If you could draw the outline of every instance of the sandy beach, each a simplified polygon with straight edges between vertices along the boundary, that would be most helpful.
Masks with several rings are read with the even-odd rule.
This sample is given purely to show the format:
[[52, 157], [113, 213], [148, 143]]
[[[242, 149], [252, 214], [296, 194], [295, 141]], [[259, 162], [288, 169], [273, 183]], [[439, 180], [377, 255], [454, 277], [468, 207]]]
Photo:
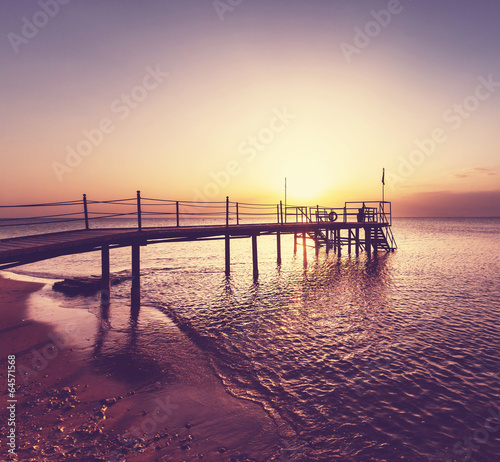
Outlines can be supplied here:
[[[274, 422], [260, 405], [230, 396], [211, 368], [205, 355], [169, 321], [165, 342], [169, 342], [168, 357], [153, 358], [150, 364], [138, 366], [122, 353], [109, 356], [100, 353], [100, 340], [104, 334], [103, 322], [87, 311], [62, 309], [42, 295], [50, 288], [41, 284], [10, 279], [0, 276], [0, 301], [2, 321], [0, 341], [4, 374], [7, 369], [7, 355], [16, 355], [16, 455], [9, 454], [3, 441], [1, 460], [46, 461], [72, 460], [91, 461], [257, 461], [278, 460], [283, 441]], [[151, 317], [160, 316], [153, 308], [141, 308], [140, 316]], [[4, 436], [7, 432], [7, 416], [3, 411], [0, 426]], [[152, 372], [152, 381], [139, 380]], [[7, 390], [2, 389], [4, 403], [8, 399]], [[111, 311], [128, 307], [111, 306]], [[38, 314], [37, 303], [43, 304]]]

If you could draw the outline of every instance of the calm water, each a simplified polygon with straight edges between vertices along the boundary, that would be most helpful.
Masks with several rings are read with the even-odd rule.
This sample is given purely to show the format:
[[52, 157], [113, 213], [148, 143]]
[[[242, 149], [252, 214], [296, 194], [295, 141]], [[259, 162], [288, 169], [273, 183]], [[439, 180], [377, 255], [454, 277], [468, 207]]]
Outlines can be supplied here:
[[[232, 278], [224, 278], [223, 241], [163, 244], [142, 248], [142, 304], [158, 308], [159, 316], [154, 319], [139, 319], [132, 360], [151, 365], [137, 380], [155, 380], [164, 372], [154, 364], [161, 361], [162, 316], [169, 317], [209, 356], [215, 370], [231, 393], [261, 402], [279, 423], [291, 425], [297, 436], [288, 438], [280, 460], [311, 461], [396, 461], [500, 461], [500, 270], [499, 255], [500, 219], [396, 219], [393, 229], [400, 250], [368, 259], [365, 254], [339, 257], [321, 252], [317, 259], [310, 249], [307, 268], [303, 267], [301, 249], [294, 258], [292, 239], [283, 239], [283, 265], [277, 268], [275, 237], [259, 237], [260, 279], [253, 283], [250, 239], [232, 240]], [[28, 274], [58, 276], [99, 274], [99, 254], [83, 254], [25, 266], [21, 270]], [[126, 310], [113, 312], [107, 335], [99, 340], [99, 354], [113, 354], [126, 337]], [[130, 270], [130, 249], [118, 249], [111, 252], [113, 273]], [[99, 314], [97, 296], [70, 302]], [[129, 300], [129, 284], [114, 287], [114, 298]]]

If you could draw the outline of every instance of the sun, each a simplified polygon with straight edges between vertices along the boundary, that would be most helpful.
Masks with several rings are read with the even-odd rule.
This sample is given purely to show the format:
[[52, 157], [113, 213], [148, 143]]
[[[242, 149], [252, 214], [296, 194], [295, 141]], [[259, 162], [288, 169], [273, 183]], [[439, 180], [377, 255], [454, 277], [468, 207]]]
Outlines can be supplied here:
[[329, 176], [328, 168], [315, 160], [309, 159], [305, 156], [298, 160], [293, 160], [286, 164], [284, 168], [284, 176], [286, 177], [287, 189], [287, 203], [301, 205], [306, 202], [308, 206], [315, 199], [321, 199], [331, 187], [333, 175]]

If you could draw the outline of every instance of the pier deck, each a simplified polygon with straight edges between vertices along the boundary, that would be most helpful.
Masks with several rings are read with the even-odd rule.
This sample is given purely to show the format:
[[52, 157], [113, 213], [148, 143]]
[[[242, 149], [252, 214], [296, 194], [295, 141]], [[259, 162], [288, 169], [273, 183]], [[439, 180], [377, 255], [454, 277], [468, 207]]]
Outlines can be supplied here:
[[104, 245], [114, 248], [138, 244], [142, 246], [162, 242], [174, 242], [213, 239], [223, 239], [227, 237], [247, 237], [280, 233], [285, 234], [308, 234], [321, 230], [331, 231], [336, 230], [351, 230], [368, 228], [379, 228], [387, 225], [375, 223], [340, 222], [324, 223], [300, 222], [298, 223], [274, 224], [275, 223], [259, 224], [220, 225], [216, 226], [205, 225], [157, 228], [144, 228], [140, 230], [127, 228], [110, 228], [68, 231], [20, 237], [0, 240], [0, 270], [12, 267], [65, 255], [75, 254], [99, 250]]
[[[391, 230], [392, 215], [390, 202], [346, 202], [343, 208], [289, 206], [285, 205], [232, 203], [227, 197], [225, 202], [198, 203], [153, 199], [141, 199], [139, 191], [136, 198], [110, 201], [87, 201], [85, 194], [82, 201], [14, 206], [0, 206], [0, 209], [64, 207], [64, 213], [33, 217], [25, 216], [0, 218], [0, 228], [30, 226], [83, 221], [86, 229], [45, 233], [0, 239], [0, 270], [57, 257], [100, 250], [102, 265], [102, 288], [103, 300], [109, 301], [110, 287], [110, 249], [128, 246], [132, 248], [132, 292], [138, 294], [140, 277], [140, 247], [165, 242], [175, 242], [220, 239], [225, 239], [225, 274], [230, 275], [230, 240], [237, 238], [252, 238], [253, 279], [258, 279], [257, 237], [261, 235], [276, 235], [277, 245], [277, 263], [281, 265], [281, 234], [294, 234], [294, 253], [300, 241], [303, 249], [304, 264], [307, 264], [307, 239], [313, 240], [317, 254], [322, 246], [341, 254], [342, 248], [346, 246], [350, 254], [353, 247], [357, 255], [362, 249], [368, 253], [395, 250], [396, 244]], [[90, 223], [94, 224], [103, 218], [125, 218], [129, 220], [132, 215], [136, 221], [135, 227], [91, 228]], [[223, 224], [194, 224], [192, 218], [201, 219], [223, 217]], [[102, 211], [101, 206], [111, 206], [115, 207], [134, 206], [134, 212]], [[163, 226], [143, 227], [143, 217], [162, 220]], [[67, 212], [67, 208], [80, 206], [80, 212]], [[161, 211], [159, 207], [167, 207], [169, 211]], [[153, 210], [145, 211], [143, 206], [148, 206]], [[191, 219], [186, 226], [186, 216]], [[89, 212], [89, 204], [95, 209]], [[276, 221], [271, 223], [271, 215]], [[251, 221], [246, 224], [239, 221]]]

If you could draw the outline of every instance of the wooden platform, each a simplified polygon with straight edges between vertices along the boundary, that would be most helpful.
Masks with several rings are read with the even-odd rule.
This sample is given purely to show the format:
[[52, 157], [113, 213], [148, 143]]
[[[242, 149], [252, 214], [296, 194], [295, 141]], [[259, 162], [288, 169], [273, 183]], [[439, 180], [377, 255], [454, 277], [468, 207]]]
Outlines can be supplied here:
[[104, 245], [113, 248], [138, 244], [142, 246], [162, 242], [173, 242], [209, 239], [225, 239], [227, 235], [231, 238], [275, 234], [311, 234], [319, 230], [331, 231], [336, 230], [350, 230], [364, 228], [380, 228], [387, 225], [376, 223], [359, 223], [327, 222], [319, 223], [306, 222], [302, 223], [269, 224], [251, 224], [208, 226], [191, 226], [156, 228], [144, 228], [140, 231], [131, 228], [78, 230], [6, 239], [0, 240], [0, 270], [60, 256], [100, 250]]
[[[82, 201], [7, 206], [0, 206], [9, 209], [32, 207], [45, 209], [55, 207], [63, 209], [62, 213], [24, 217], [25, 225], [42, 225], [58, 223], [78, 222], [80, 212], [67, 213], [66, 208], [82, 206], [83, 214], [81, 218], [86, 229], [27, 236], [0, 240], [0, 270], [57, 257], [95, 251], [101, 251], [101, 297], [103, 303], [108, 304], [111, 298], [110, 269], [110, 249], [131, 246], [131, 299], [133, 309], [140, 307], [140, 247], [157, 243], [224, 239], [225, 273], [229, 277], [231, 269], [231, 240], [237, 238], [251, 238], [253, 279], [257, 280], [259, 273], [257, 245], [259, 235], [276, 235], [276, 264], [281, 265], [281, 234], [294, 234], [294, 254], [302, 246], [304, 267], [307, 266], [307, 242], [313, 241], [317, 256], [322, 245], [326, 247], [326, 253], [333, 249], [340, 257], [343, 247], [347, 247], [349, 254], [353, 248], [357, 254], [363, 249], [370, 257], [372, 252], [396, 250], [397, 246], [391, 230], [392, 220], [391, 203], [386, 201], [356, 202], [346, 202], [342, 208], [289, 206], [281, 204], [251, 204], [230, 202], [227, 196], [225, 203], [203, 203], [183, 202], [152, 198], [142, 199], [138, 190], [136, 200], [124, 199], [109, 201], [88, 201], [84, 193]], [[136, 218], [137, 228], [90, 228], [92, 224], [103, 218], [132, 217]], [[174, 225], [162, 227], [143, 227], [142, 216], [175, 218]], [[224, 217], [223, 225], [180, 225], [185, 216], [205, 219], [209, 216], [219, 220]], [[136, 212], [118, 213], [114, 211], [89, 210], [89, 204], [93, 209], [101, 206], [134, 207]], [[16, 217], [0, 218], [1, 226], [23, 226]], [[263, 223], [240, 224], [241, 220], [254, 221], [258, 215]], [[170, 211], [160, 211], [157, 206], [168, 207]], [[155, 210], [143, 211], [144, 205]], [[269, 223], [274, 217], [277, 221]]]

